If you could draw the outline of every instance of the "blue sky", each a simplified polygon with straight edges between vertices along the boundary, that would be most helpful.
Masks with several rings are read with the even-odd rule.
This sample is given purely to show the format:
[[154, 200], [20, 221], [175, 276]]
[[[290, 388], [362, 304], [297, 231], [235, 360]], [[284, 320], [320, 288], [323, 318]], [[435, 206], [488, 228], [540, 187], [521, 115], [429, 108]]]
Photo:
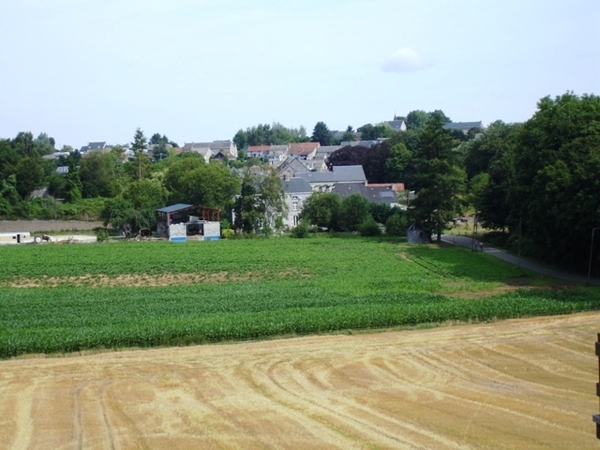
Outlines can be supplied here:
[[547, 95], [554, 97], [567, 92], [600, 94], [600, 0], [348, 0], [261, 1], [205, 0], [0, 0], [0, 138], [13, 138], [19, 131], [46, 132], [61, 146], [67, 144], [77, 148], [91, 141], [106, 141], [112, 144], [131, 142], [138, 126], [149, 136], [158, 131], [179, 143], [231, 139], [238, 129], [277, 121], [288, 127], [305, 126], [309, 135], [317, 121], [324, 121], [332, 130], [388, 120], [416, 109], [430, 111], [441, 108], [453, 121], [525, 121], [535, 113], [537, 100]]

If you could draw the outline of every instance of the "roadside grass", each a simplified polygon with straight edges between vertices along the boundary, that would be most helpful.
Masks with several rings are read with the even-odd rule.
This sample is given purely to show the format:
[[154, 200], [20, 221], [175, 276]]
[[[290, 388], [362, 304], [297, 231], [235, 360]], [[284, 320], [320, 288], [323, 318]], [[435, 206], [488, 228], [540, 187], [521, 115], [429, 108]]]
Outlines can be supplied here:
[[[0, 357], [4, 358], [33, 353], [58, 353], [110, 348], [142, 347], [269, 338], [275, 336], [298, 335], [454, 322], [485, 321], [539, 315], [561, 314], [600, 309], [600, 289], [546, 279], [484, 254], [457, 247], [408, 246], [403, 239], [332, 238], [320, 237], [307, 239], [240, 240], [175, 244], [167, 242], [128, 242], [106, 245], [36, 246], [10, 246], [2, 249], [3, 263], [0, 267]], [[116, 283], [124, 277], [133, 284]]]

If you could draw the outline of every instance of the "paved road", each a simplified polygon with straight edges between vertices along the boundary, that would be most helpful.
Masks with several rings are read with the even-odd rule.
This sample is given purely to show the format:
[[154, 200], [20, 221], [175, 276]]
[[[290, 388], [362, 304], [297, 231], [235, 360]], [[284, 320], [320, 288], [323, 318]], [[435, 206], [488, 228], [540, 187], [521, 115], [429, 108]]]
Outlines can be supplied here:
[[[587, 277], [580, 275], [558, 271], [542, 266], [507, 253], [492, 247], [484, 245], [483, 252], [505, 261], [536, 272], [555, 278], [584, 283], [587, 283]], [[473, 248], [473, 239], [465, 236], [447, 235], [442, 235], [442, 241], [451, 244]], [[592, 277], [589, 284], [600, 285], [600, 279]], [[480, 250], [479, 246], [476, 246], [476, 250]]]

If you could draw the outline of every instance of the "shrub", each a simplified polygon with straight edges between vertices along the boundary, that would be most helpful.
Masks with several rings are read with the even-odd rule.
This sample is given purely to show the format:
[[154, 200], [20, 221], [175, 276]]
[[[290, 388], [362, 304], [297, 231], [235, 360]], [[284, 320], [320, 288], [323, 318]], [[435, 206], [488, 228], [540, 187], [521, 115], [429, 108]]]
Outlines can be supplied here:
[[387, 236], [394, 236], [399, 237], [405, 235], [408, 223], [405, 214], [397, 213], [388, 218], [385, 224], [386, 232]]
[[107, 230], [103, 228], [99, 228], [95, 229], [95, 234], [98, 242], [104, 242], [108, 240], [109, 236], [109, 234]]
[[229, 228], [227, 228], [221, 230], [221, 234], [224, 239], [233, 239], [235, 236], [235, 231]]
[[291, 230], [291, 236], [295, 238], [305, 238], [309, 236], [309, 229], [308, 225], [304, 222], [300, 222], [296, 227]]
[[361, 236], [380, 236], [382, 233], [380, 228], [373, 218], [369, 216], [359, 227], [359, 232]]

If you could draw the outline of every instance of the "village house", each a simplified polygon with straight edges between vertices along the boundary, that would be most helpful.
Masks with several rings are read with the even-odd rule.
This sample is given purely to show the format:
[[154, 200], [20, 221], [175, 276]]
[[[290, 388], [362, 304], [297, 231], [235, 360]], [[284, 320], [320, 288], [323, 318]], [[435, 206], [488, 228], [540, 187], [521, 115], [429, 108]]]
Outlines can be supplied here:
[[287, 216], [283, 218], [283, 225], [289, 228], [297, 226], [299, 222], [299, 216], [306, 200], [313, 193], [310, 184], [305, 179], [299, 178], [293, 178], [283, 182], [285, 201], [287, 206], [288, 212]]
[[332, 171], [324, 172], [299, 172], [294, 175], [296, 177], [305, 179], [310, 185], [313, 192], [331, 192], [337, 184], [352, 183], [360, 183], [366, 186], [367, 182], [366, 178], [362, 165], [354, 165], [352, 166], [333, 166]]
[[319, 142], [303, 142], [301, 143], [293, 143], [289, 145], [288, 155], [292, 156], [296, 156], [303, 161], [310, 160], [314, 158], [316, 154], [317, 150], [320, 146]]

